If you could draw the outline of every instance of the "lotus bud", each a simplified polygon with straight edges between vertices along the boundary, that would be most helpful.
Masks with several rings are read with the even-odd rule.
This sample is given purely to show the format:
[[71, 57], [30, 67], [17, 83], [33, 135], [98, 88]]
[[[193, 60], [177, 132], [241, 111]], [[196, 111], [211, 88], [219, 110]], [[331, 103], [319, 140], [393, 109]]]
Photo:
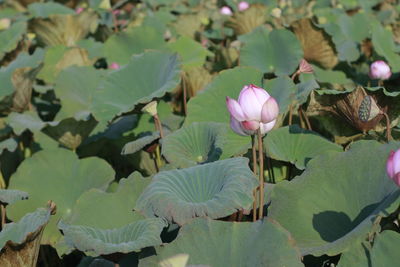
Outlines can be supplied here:
[[400, 187], [400, 149], [396, 150], [398, 151], [391, 151], [388, 159], [386, 164], [386, 168], [388, 176]]
[[152, 101], [146, 105], [142, 108], [142, 112], [145, 112], [149, 114], [154, 117], [155, 116], [157, 115], [157, 103], [156, 101]]
[[114, 62], [110, 64], [109, 69], [119, 70], [118, 69], [120, 68], [119, 64], [118, 64]]
[[244, 86], [240, 93], [237, 101], [234, 99], [227, 97], [226, 100], [226, 104], [231, 117], [231, 126], [232, 130], [241, 135], [246, 135], [253, 134], [256, 130], [260, 129], [263, 134], [271, 130], [275, 124], [279, 111], [279, 107], [275, 99], [268, 94], [264, 89], [251, 84]]
[[370, 67], [369, 75], [371, 79], [375, 79], [384, 80], [389, 79], [392, 74], [391, 71], [390, 66], [385, 62], [381, 60], [380, 60], [372, 63]]
[[233, 14], [231, 9], [227, 6], [223, 6], [220, 10], [220, 14], [228, 16], [231, 16]]
[[84, 11], [84, 8], [82, 7], [78, 7], [80, 8], [76, 8], [75, 11], [76, 14], [79, 14]]
[[245, 1], [240, 1], [242, 2], [239, 2], [238, 6], [238, 10], [240, 11], [244, 11], [250, 7], [250, 4], [249, 3]]
[[302, 73], [313, 73], [313, 69], [311, 65], [304, 59], [302, 59], [299, 65], [299, 72]]

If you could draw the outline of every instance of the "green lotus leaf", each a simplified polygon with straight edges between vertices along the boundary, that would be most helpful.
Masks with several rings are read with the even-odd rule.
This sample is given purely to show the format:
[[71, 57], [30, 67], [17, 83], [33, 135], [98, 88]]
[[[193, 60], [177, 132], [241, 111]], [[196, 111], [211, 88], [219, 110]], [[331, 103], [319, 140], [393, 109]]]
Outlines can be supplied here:
[[302, 170], [306, 168], [307, 162], [317, 156], [325, 153], [329, 151], [337, 151], [339, 152], [343, 150], [341, 146], [331, 142], [312, 131], [306, 130], [301, 128], [297, 125], [288, 126], [275, 129], [268, 133], [265, 139], [264, 143], [268, 156], [274, 159], [282, 161], [290, 162], [295, 165], [298, 169]]
[[43, 122], [39, 117], [37, 113], [32, 111], [27, 111], [29, 112], [22, 113], [18, 113], [14, 112], [10, 113], [6, 120], [8, 125], [13, 128], [14, 133], [18, 134], [16, 135], [21, 135], [24, 131], [28, 129], [32, 132], [37, 132], [39, 131], [48, 125], [54, 126], [58, 125], [58, 122]]
[[4, 150], [8, 150], [10, 152], [14, 152], [16, 149], [18, 145], [17, 141], [13, 138], [8, 138], [8, 139], [1, 141], [0, 142], [0, 154], [2, 154]]
[[193, 218], [206, 216], [212, 218], [221, 218], [229, 215], [240, 209], [248, 209], [253, 204], [252, 191], [258, 185], [257, 180], [251, 171], [248, 167], [248, 159], [244, 158], [233, 158], [229, 159], [192, 167], [185, 169], [165, 171], [161, 172], [154, 176], [152, 183], [147, 187], [137, 201], [135, 210], [139, 211], [148, 216], [156, 216], [166, 218], [168, 221], [177, 223], [180, 225], [184, 224]]
[[293, 241], [287, 231], [277, 224], [268, 219], [251, 223], [247, 222], [236, 223], [210, 220], [200, 218], [182, 227], [176, 240], [162, 248], [157, 249], [157, 256], [146, 259], [140, 262], [140, 266], [157, 266], [149, 264], [164, 260], [177, 254], [185, 254], [189, 255], [188, 265], [198, 265], [241, 267], [264, 267], [287, 266], [293, 267], [302, 266], [298, 249], [295, 247]]
[[135, 54], [140, 54], [144, 52], [149, 49], [160, 49], [166, 46], [163, 38], [163, 34], [154, 28], [147, 26], [143, 27], [132, 27], [123, 32], [112, 35], [105, 43], [103, 48], [103, 52], [109, 63], [114, 62], [121, 64], [128, 64], [131, 57]]
[[58, 3], [53, 2], [49, 2], [47, 3], [33, 3], [28, 6], [28, 10], [33, 17], [39, 17], [46, 18], [52, 15], [57, 14], [66, 15], [71, 14], [75, 14], [74, 10]]
[[11, 95], [16, 89], [13, 83], [12, 79], [13, 73], [17, 70], [21, 68], [37, 68], [40, 63], [43, 59], [44, 55], [44, 50], [39, 48], [31, 55], [25, 52], [21, 52], [15, 60], [11, 62], [8, 66], [0, 68], [0, 80], [2, 81], [0, 85], [0, 99], [8, 95]]
[[197, 67], [202, 66], [205, 62], [207, 56], [212, 56], [213, 54], [199, 43], [190, 38], [186, 36], [183, 36], [174, 42], [168, 43], [167, 47], [172, 51], [177, 53], [181, 57], [183, 68]]
[[269, 80], [265, 80], [265, 87], [269, 89], [268, 92], [275, 98], [279, 105], [279, 113], [283, 113], [287, 112], [290, 105], [295, 99], [296, 97], [297, 90], [296, 86], [292, 80], [287, 76], [282, 76]]
[[391, 149], [399, 148], [399, 143], [392, 143], [383, 145], [375, 141], [360, 141], [353, 144], [347, 152], [328, 152], [315, 158], [308, 163], [304, 173], [290, 182], [285, 181], [275, 185], [272, 195], [269, 215], [290, 232], [304, 255], [309, 254], [319, 256], [324, 254], [335, 255], [347, 249], [353, 244], [365, 239], [372, 226], [374, 219], [392, 204], [400, 203], [400, 191], [392, 180], [387, 177], [385, 167], [387, 158]]
[[226, 138], [225, 138], [227, 131], [231, 131], [225, 124], [208, 122], [203, 122], [197, 123], [195, 122], [182, 128], [167, 136], [162, 141], [162, 153], [167, 160], [167, 161], [180, 168], [184, 168], [203, 163], [211, 162], [233, 156], [222, 152], [225, 152]]
[[340, 71], [336, 70], [327, 70], [320, 68], [316, 65], [312, 65], [314, 72], [315, 77], [317, 81], [321, 83], [336, 84], [353, 84], [354, 82], [350, 79], [347, 78], [345, 72]]
[[145, 187], [150, 183], [151, 179], [149, 178], [143, 178], [140, 173], [134, 172], [127, 178], [121, 179], [115, 192], [111, 193], [105, 192], [98, 189], [92, 189], [82, 194], [77, 201], [70, 214], [63, 219], [64, 222], [69, 224], [93, 227], [98, 228], [108, 229], [121, 227], [132, 222], [143, 218], [142, 216], [132, 211], [137, 199]]
[[126, 155], [135, 153], [141, 150], [146, 146], [152, 143], [161, 137], [159, 132], [155, 132], [148, 135], [145, 135], [139, 138], [124, 145], [124, 146], [121, 153], [122, 155]]
[[105, 189], [110, 181], [114, 178], [114, 171], [104, 160], [97, 158], [78, 159], [76, 154], [68, 150], [59, 148], [60, 149], [38, 151], [31, 157], [24, 160], [10, 179], [9, 189], [15, 189], [24, 191], [28, 193], [30, 197], [28, 201], [14, 203], [7, 208], [9, 218], [15, 221], [23, 217], [23, 215], [41, 206], [51, 200], [55, 202], [57, 206], [57, 213], [50, 221], [43, 234], [42, 244], [55, 244], [61, 236], [56, 226], [59, 219], [69, 214], [77, 199], [85, 192], [93, 188]]
[[373, 44], [374, 49], [376, 53], [385, 58], [388, 62], [391, 68], [392, 72], [396, 72], [400, 71], [400, 55], [398, 54], [398, 50], [394, 40], [393, 33], [389, 30], [384, 28], [377, 20], [372, 23], [372, 38], [371, 40]]
[[47, 49], [44, 59], [44, 66], [38, 74], [38, 78], [42, 79], [48, 83], [54, 83], [59, 73], [64, 69], [70, 66], [76, 65], [79, 66], [87, 66], [93, 63], [89, 60], [87, 51], [81, 48], [75, 47], [71, 48], [61, 45], [57, 45]]
[[168, 225], [163, 219], [157, 218], [150, 218], [131, 223], [120, 228], [108, 229], [104, 229], [75, 225], [70, 225], [60, 222], [59, 227], [62, 229], [66, 243], [70, 246], [84, 252], [88, 255], [93, 256], [105, 255], [119, 252], [120, 253], [127, 253], [135, 251], [139, 251], [143, 248], [153, 246], [161, 245], [162, 243], [160, 236], [162, 229]]
[[4, 189], [0, 189], [0, 202], [10, 204], [12, 204], [20, 200], [24, 200], [28, 199], [28, 193], [22, 191], [16, 190]]
[[239, 40], [243, 42], [244, 44], [240, 51], [240, 66], [249, 66], [257, 68], [264, 73], [274, 73], [277, 75], [288, 75], [294, 72], [298, 66], [303, 55], [303, 51], [299, 42], [293, 33], [285, 29], [280, 29], [269, 31], [264, 27], [259, 27], [250, 33], [239, 37]]
[[60, 72], [55, 82], [55, 92], [61, 101], [61, 108], [56, 117], [57, 120], [74, 117], [77, 120], [86, 119], [93, 109], [93, 99], [101, 79], [106, 75], [106, 71], [96, 69], [92, 67], [78, 66], [71, 66]]
[[15, 244], [20, 244], [24, 243], [29, 235], [40, 230], [40, 228], [47, 224], [50, 218], [51, 214], [50, 209], [39, 208], [35, 211], [27, 214], [20, 219], [20, 221], [6, 224], [0, 233], [0, 247], [3, 248], [7, 242], [11, 241]]
[[112, 119], [116, 115], [133, 110], [136, 104], [149, 102], [154, 98], [161, 97], [168, 92], [170, 92], [179, 84], [180, 78], [179, 62], [176, 55], [164, 52], [156, 51], [149, 51], [139, 55], [133, 56], [130, 62], [117, 71], [110, 73], [100, 84], [98, 90], [94, 96], [93, 103], [94, 114], [97, 120], [101, 122], [106, 122]]
[[12, 24], [10, 28], [6, 30], [0, 32], [0, 60], [1, 58], [2, 60], [6, 53], [13, 51], [21, 40], [26, 32], [27, 25], [26, 22], [18, 22], [13, 24]]

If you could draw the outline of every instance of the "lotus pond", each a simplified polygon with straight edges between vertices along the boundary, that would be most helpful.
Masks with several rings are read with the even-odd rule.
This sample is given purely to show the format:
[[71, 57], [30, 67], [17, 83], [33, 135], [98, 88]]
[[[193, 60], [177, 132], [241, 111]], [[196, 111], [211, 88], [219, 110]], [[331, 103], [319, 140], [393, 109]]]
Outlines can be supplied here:
[[400, 258], [400, 6], [397, 0], [317, 0], [224, 0], [1, 0], [0, 5], [0, 204], [1, 211], [0, 266], [69, 266], [174, 267], [197, 266], [222, 267], [381, 267], [398, 266]]

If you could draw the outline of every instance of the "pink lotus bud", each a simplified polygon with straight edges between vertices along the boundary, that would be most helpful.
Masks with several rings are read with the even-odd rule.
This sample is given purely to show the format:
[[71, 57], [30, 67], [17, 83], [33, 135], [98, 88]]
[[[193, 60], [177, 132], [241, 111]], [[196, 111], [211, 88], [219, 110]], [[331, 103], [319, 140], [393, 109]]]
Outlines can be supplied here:
[[233, 14], [231, 9], [227, 6], [223, 6], [220, 10], [220, 14], [230, 16]]
[[244, 86], [240, 93], [237, 101], [226, 96], [226, 104], [231, 117], [231, 128], [237, 133], [243, 135], [253, 134], [255, 130], [260, 129], [263, 134], [271, 130], [275, 124], [276, 119], [279, 113], [279, 107], [275, 99], [268, 94], [264, 89], [251, 84], [252, 85]]
[[110, 64], [109, 69], [113, 69], [118, 70], [120, 68], [119, 64], [118, 64], [114, 62]]
[[388, 176], [400, 187], [400, 150], [399, 148], [396, 152], [392, 151], [390, 153], [389, 157], [387, 161], [386, 167]]
[[118, 9], [112, 11], [113, 15], [117, 16], [120, 15], [121, 11]]
[[82, 7], [78, 7], [80, 8], [76, 8], [75, 13], [78, 14], [79, 14], [84, 11], [84, 8]]
[[238, 6], [238, 10], [241, 11], [243, 11], [249, 8], [250, 6], [250, 4], [249, 3], [245, 1], [240, 1], [242, 2], [239, 2]]
[[299, 72], [302, 73], [313, 73], [313, 69], [311, 65], [304, 59], [302, 59], [299, 65]]
[[390, 66], [385, 62], [381, 60], [379, 60], [374, 62], [373, 62], [370, 67], [369, 75], [371, 79], [375, 79], [384, 80], [389, 79], [392, 74], [391, 71]]

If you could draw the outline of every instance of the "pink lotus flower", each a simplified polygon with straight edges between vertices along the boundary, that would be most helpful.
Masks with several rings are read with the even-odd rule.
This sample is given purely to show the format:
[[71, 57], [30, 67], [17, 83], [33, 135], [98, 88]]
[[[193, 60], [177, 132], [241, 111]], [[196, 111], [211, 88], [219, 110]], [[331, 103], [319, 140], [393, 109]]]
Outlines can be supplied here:
[[276, 122], [276, 119], [279, 113], [279, 107], [275, 99], [272, 97], [263, 89], [252, 84], [244, 86], [240, 93], [237, 101], [226, 96], [226, 102], [228, 110], [230, 114], [231, 126], [232, 130], [241, 135], [250, 135], [254, 134], [256, 130], [260, 129], [261, 133], [264, 134], [271, 130], [274, 126]]
[[400, 150], [399, 148], [396, 152], [392, 151], [390, 153], [389, 157], [387, 161], [386, 167], [388, 176], [400, 187]]
[[113, 69], [118, 70], [120, 68], [119, 64], [118, 64], [114, 62], [110, 64], [109, 69]]
[[390, 67], [385, 61], [379, 60], [377, 61], [376, 61], [371, 64], [369, 74], [370, 78], [375, 79], [384, 80], [389, 79], [392, 74], [391, 71]]
[[223, 6], [220, 10], [220, 14], [230, 16], [233, 14], [232, 9], [231, 11], [230, 7], [226, 6]]
[[313, 69], [311, 65], [304, 59], [302, 59], [299, 65], [299, 72], [302, 73], [313, 73]]
[[75, 13], [78, 14], [79, 14], [84, 11], [84, 8], [82, 7], [78, 7], [80, 8], [76, 8]]
[[238, 6], [238, 10], [241, 11], [243, 11], [249, 8], [250, 6], [250, 4], [249, 3], [245, 1], [240, 1], [242, 2], [239, 2]]

